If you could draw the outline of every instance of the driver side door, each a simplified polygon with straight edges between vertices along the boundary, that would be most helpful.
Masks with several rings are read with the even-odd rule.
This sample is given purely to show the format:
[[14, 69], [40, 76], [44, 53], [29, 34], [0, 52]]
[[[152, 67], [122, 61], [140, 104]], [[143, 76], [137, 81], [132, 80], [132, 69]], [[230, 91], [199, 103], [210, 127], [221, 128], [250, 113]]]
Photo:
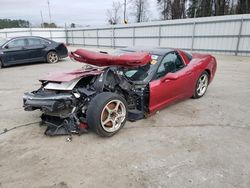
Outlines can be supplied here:
[[28, 50], [24, 48], [27, 46], [27, 40], [23, 38], [18, 38], [20, 39], [15, 39], [11, 41], [4, 46], [3, 51], [2, 49], [4, 61], [6, 65], [10, 65], [15, 64], [22, 63], [28, 60], [29, 59], [27, 51]]
[[178, 53], [174, 51], [167, 54], [166, 54], [161, 63], [158, 69], [154, 80], [150, 82], [150, 92], [149, 107], [150, 113], [154, 112], [161, 109], [167, 105], [184, 98], [187, 97], [186, 92], [186, 87], [188, 87], [188, 82], [191, 81], [191, 77], [190, 72], [182, 59]]

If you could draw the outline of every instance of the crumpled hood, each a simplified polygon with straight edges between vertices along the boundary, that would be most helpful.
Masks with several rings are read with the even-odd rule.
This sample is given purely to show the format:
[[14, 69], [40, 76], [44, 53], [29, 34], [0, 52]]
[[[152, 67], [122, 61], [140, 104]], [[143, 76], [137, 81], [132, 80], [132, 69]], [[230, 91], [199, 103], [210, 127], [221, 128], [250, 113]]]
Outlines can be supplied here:
[[151, 60], [151, 56], [149, 53], [145, 52], [131, 52], [121, 55], [113, 55], [96, 52], [83, 49], [79, 49], [74, 52], [71, 52], [69, 55], [71, 58], [77, 61], [93, 65], [102, 67], [103, 66], [112, 66], [131, 67], [135, 67], [142, 66], [148, 64]]
[[83, 70], [85, 69], [79, 69], [67, 72], [64, 72], [50, 73], [44, 77], [38, 80], [40, 81], [44, 81], [61, 82], [68, 82], [76, 79], [81, 77], [85, 77], [93, 75], [98, 75], [102, 73], [103, 71], [103, 69], [93, 69], [95, 68], [91, 69]]

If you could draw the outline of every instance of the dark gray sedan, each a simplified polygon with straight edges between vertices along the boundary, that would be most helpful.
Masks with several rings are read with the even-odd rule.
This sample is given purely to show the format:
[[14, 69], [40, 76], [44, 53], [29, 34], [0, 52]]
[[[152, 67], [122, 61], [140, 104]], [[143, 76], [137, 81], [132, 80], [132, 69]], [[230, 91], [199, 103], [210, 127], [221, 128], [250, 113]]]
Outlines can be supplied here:
[[64, 58], [68, 56], [68, 51], [66, 47], [63, 43], [59, 43], [51, 40], [40, 37], [35, 37], [30, 36], [26, 37], [17, 37], [9, 39], [1, 39], [0, 37], [0, 68], [13, 65], [26, 63], [41, 62], [56, 63], [60, 60], [58, 59]]

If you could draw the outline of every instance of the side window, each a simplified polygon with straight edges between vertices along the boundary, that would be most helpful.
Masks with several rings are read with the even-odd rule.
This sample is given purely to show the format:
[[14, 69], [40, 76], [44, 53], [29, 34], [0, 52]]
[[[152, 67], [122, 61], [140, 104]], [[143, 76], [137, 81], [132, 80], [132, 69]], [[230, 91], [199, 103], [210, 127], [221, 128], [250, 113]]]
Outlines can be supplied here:
[[177, 58], [176, 54], [172, 52], [172, 53], [167, 54], [163, 59], [160, 66], [159, 67], [157, 71], [157, 78], [159, 78], [165, 75], [170, 72], [175, 72], [175, 62]]
[[172, 72], [172, 73], [177, 71], [184, 67], [184, 64], [180, 56], [175, 52], [170, 52], [172, 53], [168, 53], [163, 59], [160, 66], [159, 67], [157, 71], [157, 78], [163, 77], [165, 75], [170, 72]]
[[41, 45], [41, 40], [40, 39], [32, 38], [33, 39], [28, 39], [28, 45], [31, 46]]
[[192, 59], [192, 55], [184, 51], [184, 53], [190, 62]]
[[27, 46], [26, 45], [25, 39], [16, 39], [8, 43], [8, 47], [11, 48], [15, 48]]
[[44, 45], [46, 45], [50, 44], [50, 42], [45, 40], [41, 39], [41, 43]]
[[178, 54], [175, 62], [176, 66], [176, 71], [177, 71], [183, 68], [185, 65], [182, 60], [180, 56]]

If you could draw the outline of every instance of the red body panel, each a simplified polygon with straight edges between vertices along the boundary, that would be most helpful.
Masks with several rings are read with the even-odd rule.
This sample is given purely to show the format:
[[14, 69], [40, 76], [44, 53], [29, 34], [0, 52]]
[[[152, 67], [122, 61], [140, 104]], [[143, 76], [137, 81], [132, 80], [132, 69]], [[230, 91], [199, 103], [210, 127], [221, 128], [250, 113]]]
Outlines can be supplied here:
[[151, 61], [151, 56], [149, 53], [141, 52], [137, 52], [127, 53], [123, 55], [112, 55], [95, 52], [83, 49], [79, 49], [74, 52], [71, 52], [70, 57], [76, 60], [77, 61], [98, 66], [110, 66], [115, 65], [113, 66], [133, 67], [141, 66], [145, 65]]
[[189, 61], [185, 54], [180, 50], [177, 49], [178, 52], [186, 66], [180, 70], [174, 73], [169, 73], [163, 77], [156, 80], [150, 82], [150, 90], [149, 109], [149, 113], [153, 113], [161, 109], [170, 104], [193, 96], [195, 89], [197, 80], [204, 71], [208, 71], [209, 75], [209, 84], [213, 80], [215, 72], [217, 67], [215, 58], [210, 55], [194, 53], [192, 56], [193, 57], [191, 61]]
[[67, 72], [51, 73], [44, 77], [45, 78], [38, 79], [41, 81], [45, 81], [62, 82], [68, 82], [75, 79], [82, 77], [84, 77], [92, 75], [98, 75], [102, 73], [104, 71], [100, 70], [96, 70], [96, 69], [89, 70], [78, 69], [70, 72]]

